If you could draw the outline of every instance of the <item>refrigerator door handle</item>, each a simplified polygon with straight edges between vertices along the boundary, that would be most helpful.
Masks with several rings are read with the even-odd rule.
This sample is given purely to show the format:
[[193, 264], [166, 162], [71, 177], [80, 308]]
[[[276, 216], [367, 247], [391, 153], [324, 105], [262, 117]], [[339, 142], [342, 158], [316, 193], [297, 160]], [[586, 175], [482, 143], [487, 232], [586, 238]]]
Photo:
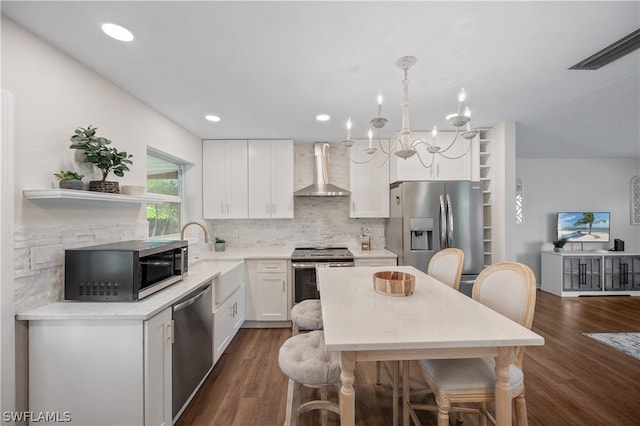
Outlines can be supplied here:
[[453, 209], [451, 201], [449, 194], [446, 195], [447, 203], [447, 247], [451, 247], [453, 243], [454, 222], [453, 215]]
[[445, 203], [443, 194], [441, 194], [439, 198], [440, 200], [440, 216], [439, 220], [440, 234], [440, 249], [447, 248], [447, 215]]

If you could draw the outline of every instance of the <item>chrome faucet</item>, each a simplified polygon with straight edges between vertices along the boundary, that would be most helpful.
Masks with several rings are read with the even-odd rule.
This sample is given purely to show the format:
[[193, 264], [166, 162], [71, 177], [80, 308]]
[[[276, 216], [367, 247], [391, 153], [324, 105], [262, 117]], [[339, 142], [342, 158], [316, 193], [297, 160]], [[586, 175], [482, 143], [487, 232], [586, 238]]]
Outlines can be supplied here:
[[196, 225], [200, 227], [201, 227], [204, 232], [204, 242], [207, 243], [209, 242], [209, 238], [207, 229], [205, 226], [198, 222], [188, 222], [182, 227], [180, 239], [184, 241], [184, 236], [186, 228], [191, 225]]

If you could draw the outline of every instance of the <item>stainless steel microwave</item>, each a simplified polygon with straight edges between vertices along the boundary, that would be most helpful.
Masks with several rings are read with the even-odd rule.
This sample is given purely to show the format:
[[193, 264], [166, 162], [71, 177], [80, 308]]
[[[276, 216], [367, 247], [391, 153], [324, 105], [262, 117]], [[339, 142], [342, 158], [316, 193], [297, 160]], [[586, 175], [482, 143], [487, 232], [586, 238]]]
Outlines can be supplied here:
[[65, 277], [64, 294], [65, 300], [98, 301], [112, 301], [119, 302], [139, 300], [173, 284], [185, 278], [188, 272], [188, 241], [140, 241], [136, 240], [65, 250]]

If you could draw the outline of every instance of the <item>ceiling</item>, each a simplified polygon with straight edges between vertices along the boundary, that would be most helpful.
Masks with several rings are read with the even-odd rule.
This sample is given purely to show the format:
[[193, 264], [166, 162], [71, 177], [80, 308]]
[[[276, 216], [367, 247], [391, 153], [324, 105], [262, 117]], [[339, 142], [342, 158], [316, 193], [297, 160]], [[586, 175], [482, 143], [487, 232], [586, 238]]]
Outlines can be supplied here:
[[[572, 70], [568, 68], [640, 27], [640, 1], [564, 2], [313, 2], [121, 1], [23, 2], [1, 1], [2, 14], [36, 34], [203, 139], [268, 138], [293, 138], [298, 144], [322, 140], [338, 143], [346, 137], [345, 122], [350, 115], [353, 122], [352, 136], [365, 138], [369, 119], [376, 114], [376, 97], [379, 89], [384, 95], [383, 115], [390, 120], [381, 135], [392, 136], [400, 129], [401, 71], [394, 64], [399, 57], [413, 55], [419, 60], [409, 72], [412, 130], [450, 129], [443, 116], [456, 111], [458, 90], [465, 87], [474, 127], [490, 127], [505, 120], [517, 122], [517, 158], [557, 158], [640, 157], [640, 54], [638, 50], [596, 71]], [[118, 23], [132, 31], [137, 39], [127, 44], [110, 39], [99, 30], [104, 22]], [[223, 119], [216, 124], [203, 119], [205, 114], [217, 114]], [[330, 122], [316, 122], [318, 113], [330, 114]]]

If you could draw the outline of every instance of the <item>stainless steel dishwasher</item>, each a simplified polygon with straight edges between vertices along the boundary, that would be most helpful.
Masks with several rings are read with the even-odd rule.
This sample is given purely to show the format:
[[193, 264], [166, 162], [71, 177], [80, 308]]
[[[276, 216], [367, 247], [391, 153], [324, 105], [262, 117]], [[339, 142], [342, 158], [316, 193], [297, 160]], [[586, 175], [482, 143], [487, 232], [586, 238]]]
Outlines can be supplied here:
[[172, 350], [172, 415], [174, 422], [191, 399], [213, 366], [213, 342], [212, 281], [205, 286], [191, 292], [173, 305], [172, 312], [174, 331], [174, 342]]

